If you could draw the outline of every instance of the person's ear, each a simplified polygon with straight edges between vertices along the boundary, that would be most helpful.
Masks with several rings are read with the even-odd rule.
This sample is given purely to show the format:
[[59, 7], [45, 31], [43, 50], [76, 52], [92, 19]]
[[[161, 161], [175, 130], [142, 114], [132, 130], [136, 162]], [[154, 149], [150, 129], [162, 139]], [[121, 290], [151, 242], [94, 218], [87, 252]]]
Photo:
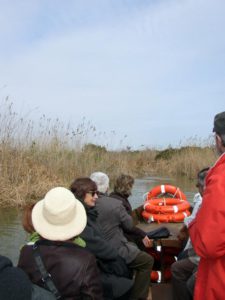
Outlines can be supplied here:
[[223, 153], [225, 148], [223, 145], [223, 143], [221, 138], [217, 133], [215, 137], [217, 151], [219, 155]]
[[222, 146], [222, 141], [221, 137], [217, 134], [215, 136], [216, 144], [220, 146], [221, 144]]

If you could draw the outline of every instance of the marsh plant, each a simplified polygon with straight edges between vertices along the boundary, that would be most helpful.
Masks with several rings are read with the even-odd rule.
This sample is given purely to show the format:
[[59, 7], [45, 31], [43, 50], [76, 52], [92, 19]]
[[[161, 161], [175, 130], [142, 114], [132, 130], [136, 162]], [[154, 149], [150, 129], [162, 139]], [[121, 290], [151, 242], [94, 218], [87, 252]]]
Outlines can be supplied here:
[[95, 126], [83, 119], [74, 129], [70, 124], [64, 124], [58, 119], [53, 120], [44, 115], [40, 116], [39, 120], [35, 122], [29, 118], [29, 113], [22, 116], [16, 113], [8, 97], [0, 105], [1, 109], [0, 118], [0, 206], [21, 206], [39, 199], [51, 188], [58, 185], [67, 187], [74, 178], [82, 176], [88, 176], [94, 171], [99, 170], [108, 174], [112, 183], [121, 172], [129, 174], [135, 177], [153, 176], [185, 176], [191, 179], [195, 178], [197, 171], [203, 167], [213, 164], [216, 158], [211, 140], [203, 141], [196, 138], [187, 141], [177, 149], [169, 148], [162, 151], [156, 149], [142, 148], [142, 150], [134, 151], [124, 144], [126, 137], [119, 139], [118, 150], [109, 150], [110, 146], [109, 141], [116, 141], [116, 134], [113, 130], [108, 137], [106, 132], [98, 132]]

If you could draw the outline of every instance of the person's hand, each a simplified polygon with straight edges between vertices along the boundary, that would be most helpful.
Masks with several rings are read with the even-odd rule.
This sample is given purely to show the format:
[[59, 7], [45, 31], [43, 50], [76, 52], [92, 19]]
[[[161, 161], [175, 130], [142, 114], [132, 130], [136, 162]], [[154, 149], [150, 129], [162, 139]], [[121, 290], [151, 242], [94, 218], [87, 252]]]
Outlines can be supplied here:
[[142, 239], [142, 241], [143, 243], [146, 248], [151, 248], [153, 245], [153, 241], [150, 239], [149, 239], [147, 235]]

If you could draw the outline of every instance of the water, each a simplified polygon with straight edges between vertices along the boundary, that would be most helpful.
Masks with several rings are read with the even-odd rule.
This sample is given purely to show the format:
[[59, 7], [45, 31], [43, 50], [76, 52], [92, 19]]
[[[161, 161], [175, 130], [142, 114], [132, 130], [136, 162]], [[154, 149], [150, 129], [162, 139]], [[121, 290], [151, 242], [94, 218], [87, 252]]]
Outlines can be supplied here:
[[[2, 209], [0, 212], [0, 254], [9, 257], [13, 262], [16, 266], [18, 260], [20, 247], [21, 248], [26, 240], [27, 235], [24, 231], [21, 224], [21, 211], [14, 209]], [[189, 201], [192, 202], [193, 196], [197, 191], [194, 183], [187, 180], [182, 179], [178, 179], [157, 177], [147, 177], [145, 178], [136, 180], [133, 188], [132, 195], [130, 198], [130, 202], [133, 208], [135, 208], [143, 204], [143, 195], [150, 190], [155, 186], [163, 184], [170, 184], [179, 187], [186, 195]]]
[[17, 263], [19, 254], [19, 250], [23, 245], [26, 239], [26, 234], [23, 229], [21, 223], [21, 212], [15, 209], [3, 209], [5, 210], [0, 210], [0, 254], [9, 257], [13, 262], [15, 264]]
[[182, 178], [178, 178], [156, 177], [147, 177], [143, 179], [136, 179], [134, 185], [132, 193], [132, 195], [129, 199], [133, 209], [143, 204], [144, 198], [144, 197], [148, 191], [149, 191], [154, 187], [158, 185], [164, 184], [168, 184], [173, 185], [180, 188], [184, 193], [186, 196], [189, 202], [192, 203], [194, 194], [198, 191], [197, 190], [194, 183], [186, 179]]

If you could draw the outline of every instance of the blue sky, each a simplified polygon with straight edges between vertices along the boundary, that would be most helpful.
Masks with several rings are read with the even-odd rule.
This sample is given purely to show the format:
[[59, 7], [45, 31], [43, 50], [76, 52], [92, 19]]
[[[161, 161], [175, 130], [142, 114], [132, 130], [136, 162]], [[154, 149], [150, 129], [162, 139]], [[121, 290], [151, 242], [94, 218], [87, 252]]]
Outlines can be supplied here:
[[[100, 0], [85, 0], [69, 1], [45, 0], [39, 1], [31, 0], [0, 0], [0, 37], [1, 41], [0, 54], [0, 98], [9, 96], [18, 112], [33, 111], [32, 119], [43, 114], [51, 118], [58, 118], [64, 123], [70, 122], [76, 127], [85, 116], [100, 132], [106, 132], [111, 140], [106, 142], [113, 148], [119, 147], [122, 139], [124, 146], [128, 145], [135, 149], [141, 146], [158, 147], [176, 146], [192, 137], [207, 139], [211, 133], [214, 114], [225, 110], [225, 39], [224, 35], [225, 21], [225, 1], [221, 0]], [[115, 132], [115, 137], [111, 139], [111, 132]]]

